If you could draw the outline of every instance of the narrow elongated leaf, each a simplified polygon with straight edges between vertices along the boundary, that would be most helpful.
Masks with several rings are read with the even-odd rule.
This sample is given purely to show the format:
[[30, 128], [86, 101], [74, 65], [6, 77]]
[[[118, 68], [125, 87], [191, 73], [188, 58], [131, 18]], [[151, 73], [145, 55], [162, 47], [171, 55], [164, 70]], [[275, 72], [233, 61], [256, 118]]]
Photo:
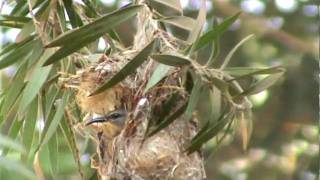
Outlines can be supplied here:
[[[18, 118], [17, 114], [14, 119], [14, 121], [11, 125], [8, 133], [7, 136], [8, 137], [12, 139], [16, 139], [17, 136], [22, 126], [23, 122], [23, 120], [18, 119]], [[8, 153], [10, 149], [8, 148], [4, 148], [2, 152], [3, 157], [4, 156]]]
[[161, 19], [158, 20], [161, 22], [165, 23], [184, 29], [190, 31], [193, 29], [196, 23], [195, 19], [185, 16], [172, 16], [174, 17], [169, 17]]
[[25, 24], [31, 20], [31, 18], [22, 16], [15, 16], [5, 15], [1, 15], [0, 18], [0, 26], [4, 26], [16, 28], [22, 28]]
[[55, 176], [58, 170], [58, 158], [59, 160], [58, 152], [58, 142], [57, 133], [55, 133], [52, 138], [48, 141], [48, 149], [50, 156], [49, 156], [51, 171], [53, 176]]
[[156, 41], [156, 39], [151, 42], [128, 63], [116, 74], [109, 80], [100, 87], [94, 92], [90, 95], [94, 95], [102, 92], [112, 87], [118, 83], [123, 80], [129, 75], [135, 72], [138, 67], [145, 61], [146, 61], [153, 50], [154, 44]]
[[13, 79], [12, 83], [9, 88], [5, 91], [5, 97], [3, 106], [1, 109], [1, 114], [3, 115], [7, 115], [7, 114], [17, 100], [22, 91], [25, 86], [24, 79], [27, 71], [27, 67], [26, 63], [25, 63], [21, 65], [16, 73], [14, 78]]
[[170, 116], [166, 118], [167, 119], [161, 121], [161, 122], [158, 126], [157, 125], [155, 129], [150, 132], [148, 136], [151, 136], [155, 134], [163, 129], [169, 125], [175, 120], [181, 116], [185, 111], [187, 107], [187, 103], [186, 103], [183, 105], [175, 112]]
[[151, 58], [158, 62], [166, 65], [173, 66], [180, 66], [189, 65], [191, 62], [191, 60], [187, 59], [188, 58], [173, 55], [159, 54], [158, 55], [154, 55], [150, 56], [153, 57]]
[[0, 134], [0, 147], [1, 149], [6, 148], [8, 148], [12, 150], [18, 151], [22, 153], [25, 153], [25, 148], [20, 144], [15, 141], [14, 140]]
[[36, 35], [31, 35], [22, 40], [18, 42], [14, 43], [11, 44], [1, 49], [0, 55], [1, 55], [11, 52], [11, 50], [16, 49], [35, 39]]
[[172, 67], [162, 64], [159, 64], [148, 81], [148, 82], [144, 91], [144, 93], [148, 91], [151, 88], [161, 81], [166, 75], [167, 77], [167, 74]]
[[2, 69], [11, 65], [19, 61], [23, 61], [24, 59], [28, 58], [32, 51], [30, 51], [35, 42], [33, 41], [31, 41], [27, 43], [20, 47], [17, 47], [17, 48], [13, 50], [8, 53], [4, 54], [0, 59], [0, 69]]
[[191, 144], [186, 150], [188, 153], [189, 154], [190, 154], [197, 150], [206, 142], [217, 135], [229, 122], [232, 118], [233, 118], [234, 114], [232, 111], [227, 113], [222, 113], [217, 123], [210, 125], [210, 127], [205, 130], [201, 131], [202, 134], [196, 135], [195, 138], [192, 139]]
[[225, 92], [228, 87], [229, 87], [228, 84], [229, 83], [227, 83], [223, 80], [216, 77], [210, 77], [210, 80], [215, 87], [221, 91], [219, 92]]
[[33, 142], [34, 132], [35, 134], [35, 128], [37, 120], [38, 108], [38, 98], [35, 98], [28, 108], [28, 113], [27, 111], [26, 116], [23, 129], [22, 140], [24, 145], [26, 149], [26, 154], [25, 159], [27, 159]]
[[72, 153], [75, 161], [77, 165], [78, 171], [80, 175], [81, 179], [84, 179], [84, 174], [82, 170], [80, 159], [80, 152], [78, 147], [77, 147], [75, 134], [73, 130], [72, 123], [71, 115], [69, 113], [71, 112], [67, 110], [66, 112], [65, 110], [65, 118], [60, 122], [60, 126], [65, 135]]
[[237, 112], [236, 117], [239, 124], [239, 131], [242, 137], [242, 146], [243, 150], [246, 150], [249, 143], [250, 138], [252, 133], [252, 123], [251, 112], [252, 111], [248, 112], [240, 111], [242, 112]]
[[47, 131], [43, 131], [41, 138], [40, 147], [42, 144], [46, 144], [54, 134], [55, 133], [56, 133], [57, 128], [64, 114], [64, 110], [66, 105], [68, 101], [69, 95], [67, 92], [65, 92], [62, 98], [55, 114], [52, 121], [51, 122], [49, 126]]
[[34, 173], [22, 164], [20, 162], [12, 160], [8, 158], [2, 157], [0, 157], [0, 169], [6, 169], [12, 172], [13, 173], [17, 173], [28, 179], [36, 179], [36, 177]]
[[83, 25], [83, 23], [80, 17], [75, 10], [74, 6], [73, 5], [73, 1], [71, 0], [63, 0], [63, 1], [65, 8], [66, 11], [70, 20], [71, 26], [74, 28], [78, 27]]
[[153, 1], [160, 3], [169, 7], [176, 10], [182, 14], [182, 8], [180, 2], [180, 0], [150, 0]]
[[200, 79], [201, 78], [197, 78], [197, 79], [193, 87], [190, 97], [188, 101], [188, 105], [185, 113], [185, 117], [187, 121], [191, 119], [192, 117], [192, 115], [197, 105], [202, 91], [203, 85]]
[[203, 26], [206, 20], [206, 7], [205, 0], [201, 0], [201, 5], [196, 22], [192, 30], [189, 35], [187, 42], [192, 43], [194, 43], [198, 38], [201, 33]]
[[251, 87], [240, 94], [240, 95], [244, 96], [256, 94], [260, 92], [265, 90], [277, 82], [283, 75], [283, 73], [278, 73], [276, 74], [272, 74], [251, 86]]
[[48, 66], [44, 67], [40, 67], [36, 68], [31, 78], [23, 92], [22, 98], [20, 103], [19, 112], [24, 112], [26, 108], [34, 99], [45, 82], [52, 68], [52, 66]]
[[221, 105], [222, 101], [221, 91], [219, 91], [219, 89], [214, 86], [210, 89], [209, 93], [210, 105], [211, 112], [210, 114], [211, 116], [210, 119], [211, 124], [213, 120], [217, 120], [221, 111]]
[[196, 42], [195, 46], [195, 50], [197, 50], [209, 44], [210, 43], [227, 30], [238, 18], [241, 13], [240, 12], [230, 17], [225, 20], [220, 24], [216, 26], [214, 26], [212, 30], [208, 32], [201, 36], [197, 42]]
[[30, 34], [34, 34], [35, 30], [35, 25], [34, 27], [33, 21], [31, 21], [29, 22], [24, 25], [19, 33], [16, 38], [16, 41], [21, 41], [23, 39], [28, 38], [26, 37], [30, 36]]
[[245, 67], [234, 67], [226, 68], [224, 71], [233, 76], [239, 76], [231, 80], [243, 79], [242, 78], [250, 77], [254, 75], [270, 74], [281, 73], [279, 72], [284, 72], [285, 70], [283, 67], [279, 66], [274, 66], [276, 67], [267, 68], [263, 68]]
[[139, 11], [144, 7], [140, 5], [132, 6], [118, 10], [112, 13], [106, 15], [88, 24], [76, 29], [67, 32], [63, 34], [45, 46], [48, 47], [63, 46], [51, 56], [49, 57], [44, 65], [48, 65], [53, 63], [70, 54], [80, 49], [86, 45], [94, 41], [121, 23], [132, 17]]
[[223, 63], [220, 68], [220, 69], [224, 69], [227, 66], [231, 59], [233, 55], [242, 44], [243, 44], [248, 40], [254, 36], [252, 33], [251, 35], [249, 35], [240, 41], [228, 54], [223, 62]]

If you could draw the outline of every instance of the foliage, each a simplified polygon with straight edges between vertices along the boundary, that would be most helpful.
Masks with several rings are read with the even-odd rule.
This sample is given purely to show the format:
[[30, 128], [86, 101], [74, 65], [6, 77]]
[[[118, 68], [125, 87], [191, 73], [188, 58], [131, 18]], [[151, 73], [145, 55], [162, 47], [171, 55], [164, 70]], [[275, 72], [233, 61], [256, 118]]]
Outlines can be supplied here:
[[[4, 146], [0, 163], [1, 167], [8, 164], [7, 168], [19, 169], [18, 173], [27, 178], [33, 178], [35, 174], [24, 166], [36, 162], [39, 153], [50, 154], [49, 174], [53, 176], [64, 169], [59, 166], [63, 163], [55, 161], [61, 153], [58, 149], [67, 143], [78, 167], [81, 176], [90, 177], [90, 172], [84, 175], [81, 165], [80, 154], [90, 148], [83, 145], [80, 150], [76, 142], [77, 138], [73, 130], [73, 125], [82, 119], [77, 106], [70, 100], [74, 94], [59, 87], [57, 83], [58, 77], [64, 73], [74, 73], [78, 66], [87, 62], [77, 57], [96, 54], [97, 50], [94, 46], [101, 37], [107, 40], [110, 48], [105, 49], [105, 53], [119, 51], [124, 47], [117, 34], [116, 27], [136, 15], [145, 7], [133, 4], [102, 16], [99, 11], [91, 1], [84, 1], [82, 5], [69, 1], [27, 0], [15, 4], [11, 14], [0, 17], [0, 25], [10, 28], [20, 28], [21, 30], [16, 43], [8, 44], [0, 53], [0, 69], [15, 65], [17, 70], [12, 79], [11, 85], [1, 92], [1, 127], [4, 138], [0, 139], [0, 144]], [[91, 95], [99, 93], [115, 85], [137, 70], [149, 57], [153, 60], [160, 63], [147, 83], [144, 92], [148, 92], [166, 77], [171, 68], [177, 67], [185, 71], [183, 78], [187, 83], [187, 76], [193, 85], [190, 89], [186, 88], [190, 92], [188, 102], [173, 113], [169, 111], [161, 117], [160, 121], [149, 134], [151, 136], [166, 127], [178, 117], [183, 114], [186, 120], [190, 120], [197, 107], [201, 93], [205, 90], [211, 93], [210, 103], [214, 108], [219, 107], [221, 109], [211, 109], [211, 116], [203, 120], [203, 126], [186, 149], [189, 154], [196, 151], [206, 142], [213, 138], [217, 138], [220, 142], [235, 122], [235, 117], [246, 122], [247, 126], [240, 126], [245, 148], [247, 145], [251, 130], [251, 119], [242, 119], [251, 112], [251, 105], [247, 96], [258, 93], [268, 88], [276, 82], [284, 73], [284, 68], [278, 66], [269, 68], [226, 67], [236, 50], [253, 35], [248, 36], [238, 43], [229, 53], [221, 64], [216, 64], [216, 59], [219, 53], [219, 40], [224, 32], [236, 21], [241, 13], [237, 13], [218, 24], [214, 24], [210, 30], [202, 34], [202, 29], [206, 20], [206, 8], [203, 0], [196, 19], [183, 15], [181, 6], [178, 1], [154, 0], [149, 2], [154, 11], [154, 17], [164, 30], [168, 29], [172, 26], [185, 29], [188, 33], [188, 38], [180, 40], [187, 44], [186, 48], [176, 54], [156, 54], [154, 50], [157, 45], [156, 39], [148, 45], [114, 76]], [[268, 76], [243, 89], [240, 85], [239, 80], [263, 74]], [[198, 60], [200, 49], [210, 45], [213, 46], [210, 58], [202, 65]], [[162, 4], [179, 15], [169, 16], [157, 11], [158, 6], [153, 4], [154, 2]], [[8, 160], [10, 154], [21, 155], [24, 165]], [[7, 137], [22, 142], [19, 144], [13, 143]], [[38, 125], [44, 123], [38, 134], [36, 130]], [[31, 18], [27, 17], [27, 13], [31, 13]], [[187, 21], [189, 26], [184, 26]], [[87, 142], [84, 138], [80, 140]]]

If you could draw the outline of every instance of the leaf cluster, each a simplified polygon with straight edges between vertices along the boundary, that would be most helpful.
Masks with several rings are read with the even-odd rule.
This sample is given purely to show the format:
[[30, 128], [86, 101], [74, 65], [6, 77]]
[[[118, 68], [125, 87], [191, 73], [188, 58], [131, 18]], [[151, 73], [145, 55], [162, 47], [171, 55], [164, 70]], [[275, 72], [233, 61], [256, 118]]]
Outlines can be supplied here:
[[[39, 152], [49, 146], [51, 156], [51, 173], [55, 174], [57, 170], [57, 164], [54, 160], [59, 155], [58, 148], [60, 142], [67, 142], [78, 166], [80, 167], [79, 151], [75, 139], [72, 124], [82, 119], [77, 106], [70, 100], [73, 95], [70, 91], [64, 91], [56, 84], [61, 72], [74, 74], [77, 68], [77, 63], [85, 63], [80, 59], [74, 60], [77, 55], [86, 55], [96, 53], [88, 46], [104, 36], [110, 44], [110, 49], [106, 49], [105, 53], [118, 51], [124, 46], [116, 46], [121, 43], [114, 28], [123, 22], [133, 17], [145, 8], [151, 8], [153, 13], [153, 20], [158, 23], [162, 31], [166, 31], [169, 26], [173, 26], [187, 30], [190, 34], [186, 40], [180, 40], [187, 44], [186, 48], [175, 53], [165, 53], [157, 51], [158, 38], [150, 42], [131, 59], [121, 70], [94, 92], [91, 95], [100, 93], [120, 82], [130, 75], [134, 74], [143, 63], [149, 60], [158, 63], [145, 85], [143, 92], [145, 94], [160, 84], [172, 71], [177, 69], [181, 72], [182, 86], [189, 93], [187, 101], [172, 112], [179, 95], [174, 93], [164, 105], [161, 114], [149, 135], [153, 135], [169, 125], [180, 116], [184, 117], [186, 121], [191, 121], [194, 113], [198, 107], [200, 96], [205, 89], [210, 92], [211, 116], [206, 119], [204, 124], [186, 149], [189, 154], [196, 151], [206, 142], [215, 137], [220, 141], [230, 129], [238, 112], [245, 113], [251, 108], [247, 96], [263, 91], [275, 83], [284, 74], [284, 68], [280, 67], [263, 68], [227, 67], [233, 55], [244, 42], [250, 39], [252, 35], [247, 36], [234, 47], [225, 58], [221, 65], [214, 65], [219, 53], [219, 40], [222, 34], [236, 21], [240, 14], [238, 13], [213, 26], [209, 31], [202, 33], [202, 29], [206, 20], [206, 12], [205, 1], [201, 0], [201, 7], [196, 19], [184, 15], [179, 1], [171, 0], [153, 0], [147, 1], [149, 6], [133, 4], [105, 15], [100, 15], [95, 4], [90, 1], [86, 1], [81, 5], [68, 0], [56, 1], [50, 5], [49, 0], [39, 0], [35, 2], [29, 1], [19, 1], [9, 15], [0, 16], [0, 26], [22, 29], [16, 42], [8, 45], [0, 51], [0, 70], [13, 65], [17, 69], [12, 79], [10, 86], [0, 92], [0, 122], [1, 128], [0, 145], [3, 149], [0, 161], [0, 166], [11, 164], [9, 167], [21, 169], [20, 174], [31, 179], [35, 174], [28, 169], [19, 167], [21, 165], [3, 158], [11, 151], [19, 151], [25, 164]], [[198, 63], [197, 58], [200, 49], [212, 45], [211, 55], [204, 66]], [[250, 78], [257, 75], [267, 75], [264, 79], [260, 80], [245, 88], [241, 87], [238, 81], [245, 78]], [[176, 12], [177, 16], [167, 16], [158, 12], [154, 2], [159, 3]], [[26, 17], [28, 13], [37, 7], [38, 11], [32, 11], [32, 17]], [[20, 139], [21, 144], [13, 143], [11, 139]], [[44, 127], [37, 131], [38, 123], [43, 123]], [[58, 140], [60, 133], [64, 135], [64, 140]]]

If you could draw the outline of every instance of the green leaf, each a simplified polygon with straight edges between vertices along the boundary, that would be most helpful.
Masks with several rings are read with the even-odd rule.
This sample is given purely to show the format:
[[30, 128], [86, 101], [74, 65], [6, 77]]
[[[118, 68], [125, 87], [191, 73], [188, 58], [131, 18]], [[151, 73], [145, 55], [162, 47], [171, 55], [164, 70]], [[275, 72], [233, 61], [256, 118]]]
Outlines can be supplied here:
[[196, 22], [192, 30], [189, 35], [187, 42], [192, 43], [194, 43], [198, 38], [201, 33], [203, 26], [206, 20], [206, 7], [205, 0], [201, 0], [201, 5]]
[[225, 69], [224, 71], [228, 73], [229, 75], [234, 76], [239, 76], [237, 77], [231, 80], [233, 80], [242, 79], [248, 77], [250, 77], [254, 75], [270, 74], [281, 73], [279, 72], [283, 72], [286, 70], [282, 67], [280, 66], [277, 66], [269, 68], [264, 68], [246, 67], [230, 67]]
[[145, 61], [146, 61], [153, 50], [154, 44], [156, 41], [156, 39], [155, 39], [151, 42], [142, 50], [128, 63], [116, 74], [109, 80], [106, 82], [89, 96], [93, 95], [98, 94], [112, 87], [124, 79], [131, 74], [133, 74], [140, 65]]
[[12, 51], [10, 50], [16, 49], [35, 39], [36, 35], [31, 35], [27, 37], [19, 42], [13, 43], [3, 48], [2, 49], [0, 53], [0, 55], [6, 54], [7, 53]]
[[214, 86], [222, 92], [225, 92], [229, 86], [228, 87], [228, 83], [223, 80], [216, 77], [210, 77], [210, 80]]
[[226, 113], [226, 111], [224, 111], [219, 118], [215, 124], [209, 125], [209, 128], [205, 127], [202, 128], [206, 128], [204, 130], [200, 130], [201, 134], [198, 134], [192, 139], [191, 144], [186, 150], [188, 153], [189, 154], [190, 154], [199, 149], [200, 149], [203, 144], [209, 140], [214, 137], [220, 132], [222, 132], [223, 128], [228, 124], [231, 119], [233, 119], [234, 113], [233, 111]]
[[34, 27], [33, 21], [31, 21], [29, 22], [24, 25], [19, 33], [16, 38], [16, 41], [21, 41], [19, 40], [24, 39], [28, 37], [29, 36], [31, 35], [29, 34], [34, 34], [35, 30], [35, 25]]
[[195, 19], [185, 16], [175, 16], [171, 17], [167, 17], [162, 19], [160, 19], [158, 21], [172, 25], [189, 31], [193, 30], [194, 27], [196, 23]]
[[218, 37], [228, 29], [238, 18], [241, 13], [242, 12], [238, 12], [238, 13], [230, 17], [225, 20], [220, 24], [216, 26], [210, 31], [201, 36], [197, 42], [195, 44], [195, 50], [197, 50], [207, 45], [217, 38]]
[[68, 143], [70, 149], [73, 155], [75, 161], [77, 165], [78, 171], [80, 175], [82, 178], [83, 180], [83, 172], [80, 160], [80, 152], [77, 146], [76, 142], [76, 138], [74, 132], [72, 128], [73, 128], [71, 124], [72, 120], [71, 121], [70, 117], [68, 113], [66, 113], [65, 117], [60, 123], [60, 127], [62, 130]]
[[58, 170], [58, 164], [59, 166], [58, 161], [59, 157], [58, 150], [58, 138], [57, 133], [55, 133], [52, 138], [48, 141], [48, 150], [50, 155], [49, 158], [51, 170], [52, 175], [55, 176], [57, 174]]
[[182, 14], [182, 8], [180, 2], [180, 0], [150, 0], [153, 1], [160, 3], [173, 9], [174, 9]]
[[210, 119], [212, 123], [212, 120], [217, 120], [219, 116], [221, 110], [222, 98], [221, 93], [218, 88], [217, 88], [213, 86], [212, 89], [209, 90], [210, 107], [211, 110], [210, 115], [211, 115]]
[[[11, 138], [12, 139], [16, 139], [17, 136], [22, 126], [23, 122], [23, 120], [19, 120], [17, 115], [16, 115], [10, 127], [7, 137]], [[10, 149], [8, 148], [4, 148], [2, 152], [2, 156], [4, 156], [8, 153]]]
[[223, 63], [220, 68], [220, 69], [224, 69], [228, 64], [233, 55], [239, 47], [243, 44], [248, 40], [254, 36], [252, 33], [251, 35], [249, 35], [240, 41], [228, 54], [223, 62]]
[[26, 114], [25, 118], [24, 125], [22, 133], [22, 141], [26, 149], [26, 156], [25, 154], [26, 159], [27, 159], [32, 145], [35, 132], [35, 128], [37, 120], [38, 110], [38, 98], [35, 98], [30, 105]]
[[180, 107], [179, 108], [178, 110], [171, 115], [165, 119], [161, 121], [161, 122], [157, 127], [156, 125], [155, 129], [150, 132], [148, 136], [151, 136], [155, 134], [165, 128], [169, 125], [175, 120], [181, 116], [185, 111], [187, 107], [187, 103], [186, 103]]
[[28, 17], [18, 16], [2, 15], [0, 17], [0, 26], [3, 26], [15, 28], [22, 28], [25, 24], [31, 20], [32, 19]]
[[166, 65], [173, 66], [179, 66], [177, 67], [181, 66], [188, 65], [191, 63], [191, 60], [184, 57], [177, 56], [175, 55], [161, 54], [151, 55], [152, 59], [153, 59], [158, 62]]
[[144, 91], [145, 94], [150, 88], [151, 88], [161, 81], [163, 78], [167, 76], [167, 74], [172, 67], [162, 64], [159, 64], [154, 71], [152, 75], [148, 81], [148, 82]]
[[25, 153], [26, 152], [24, 147], [20, 144], [15, 141], [14, 140], [0, 134], [0, 147], [1, 149], [6, 148], [13, 150], [18, 151], [22, 153]]
[[274, 84], [283, 76], [284, 72], [281, 72], [283, 73], [272, 74], [251, 86], [251, 87], [240, 94], [242, 96], [244, 96], [256, 94], [260, 92], [265, 90]]
[[25, 86], [24, 80], [27, 70], [27, 64], [25, 63], [21, 65], [16, 73], [14, 79], [13, 77], [12, 83], [8, 89], [6, 90], [5, 91], [5, 97], [3, 106], [1, 110], [1, 115], [2, 115], [6, 116], [14, 104], [17, 100], [22, 91]]
[[106, 15], [88, 24], [76, 29], [68, 31], [57, 38], [45, 46], [48, 47], [63, 46], [51, 56], [49, 57], [44, 65], [48, 65], [53, 63], [63, 58], [80, 49], [86, 45], [94, 41], [121, 23], [132, 17], [144, 7], [140, 5], [133, 6], [127, 7]]
[[36, 177], [34, 173], [26, 167], [23, 165], [18, 161], [14, 161], [10, 159], [2, 157], [0, 157], [0, 169], [6, 169], [12, 172], [13, 173], [17, 173], [23, 176], [28, 179], [36, 179]]
[[[220, 43], [219, 45], [220, 37], [219, 36], [215, 37], [212, 41], [211, 45], [211, 49], [210, 56], [206, 64], [206, 67], [211, 67], [215, 61], [218, 56], [220, 52]], [[217, 27], [217, 22], [216, 18], [213, 18], [213, 29], [216, 25]], [[201, 37], [200, 38], [201, 40]]]
[[74, 6], [73, 5], [73, 1], [71, 0], [63, 0], [63, 1], [65, 8], [65, 9], [67, 13], [72, 27], [75, 28], [83, 25], [83, 23], [80, 17], [75, 10]]
[[42, 87], [46, 80], [52, 68], [52, 66], [47, 66], [45, 67], [36, 67], [32, 75], [30, 80], [26, 86], [26, 87], [23, 92], [22, 97], [20, 104], [19, 111], [17, 112], [24, 112], [27, 106], [31, 103], [38, 93]]
[[27, 43], [20, 47], [19, 46], [15, 49], [14, 49], [8, 53], [4, 54], [0, 59], [0, 69], [6, 68], [7, 67], [19, 61], [21, 62], [22, 61], [29, 57], [32, 51], [29, 50], [32, 49], [33, 45], [34, 45], [35, 41], [31, 41]]
[[198, 103], [201, 93], [203, 89], [203, 84], [200, 78], [196, 78], [195, 83], [192, 90], [190, 97], [188, 101], [188, 105], [185, 114], [185, 118], [187, 121], [191, 119], [192, 117], [192, 115]]
[[65, 92], [61, 100], [59, 105], [56, 107], [58, 107], [52, 121], [51, 122], [47, 130], [48, 131], [43, 131], [42, 135], [41, 136], [41, 140], [39, 146], [44, 145], [42, 144], [47, 144], [47, 143], [54, 134], [55, 133], [56, 133], [57, 128], [60, 122], [60, 121], [64, 115], [64, 111], [65, 107], [67, 104], [69, 96], [69, 93]]

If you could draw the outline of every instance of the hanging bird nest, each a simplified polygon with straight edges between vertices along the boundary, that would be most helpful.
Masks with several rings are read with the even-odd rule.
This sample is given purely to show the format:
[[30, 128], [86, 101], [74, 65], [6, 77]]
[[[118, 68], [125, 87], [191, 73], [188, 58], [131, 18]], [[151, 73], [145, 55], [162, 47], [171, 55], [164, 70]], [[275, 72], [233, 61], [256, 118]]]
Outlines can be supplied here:
[[[192, 120], [186, 121], [183, 116], [179, 117], [172, 123], [162, 130], [152, 134], [154, 125], [159, 123], [161, 115], [164, 111], [168, 111], [165, 106], [171, 98], [175, 97], [174, 108], [170, 109], [169, 115], [173, 115], [187, 104], [188, 95], [181, 81], [182, 68], [178, 67], [173, 67], [168, 71], [169, 76], [165, 77], [160, 83], [150, 89], [146, 93], [144, 90], [150, 77], [158, 64], [151, 59], [142, 64], [134, 73], [128, 76], [122, 81], [110, 88], [97, 94], [91, 94], [105, 82], [109, 80], [116, 74], [149, 43], [153, 41], [157, 46], [156, 51], [159, 53], [166, 53], [177, 54], [180, 48], [184, 48], [185, 44], [174, 38], [169, 36], [166, 32], [159, 30], [151, 16], [150, 9], [146, 7], [138, 16], [138, 30], [133, 47], [107, 56], [103, 54], [97, 62], [91, 63], [83, 69], [78, 70], [76, 75], [60, 78], [60, 82], [66, 87], [73, 88], [77, 91], [76, 97], [76, 101], [82, 112], [86, 113], [85, 119], [78, 127], [82, 133], [91, 135], [91, 136], [97, 144], [97, 154], [92, 157], [92, 167], [97, 169], [102, 179], [123, 179], [127, 178], [132, 179], [205, 179], [203, 160], [200, 152], [188, 154], [185, 149], [197, 132], [197, 120], [193, 118]], [[119, 108], [123, 108], [128, 112], [124, 126], [120, 128], [115, 124], [109, 122], [87, 126], [85, 125], [93, 118], [99, 116], [103, 116]]]

